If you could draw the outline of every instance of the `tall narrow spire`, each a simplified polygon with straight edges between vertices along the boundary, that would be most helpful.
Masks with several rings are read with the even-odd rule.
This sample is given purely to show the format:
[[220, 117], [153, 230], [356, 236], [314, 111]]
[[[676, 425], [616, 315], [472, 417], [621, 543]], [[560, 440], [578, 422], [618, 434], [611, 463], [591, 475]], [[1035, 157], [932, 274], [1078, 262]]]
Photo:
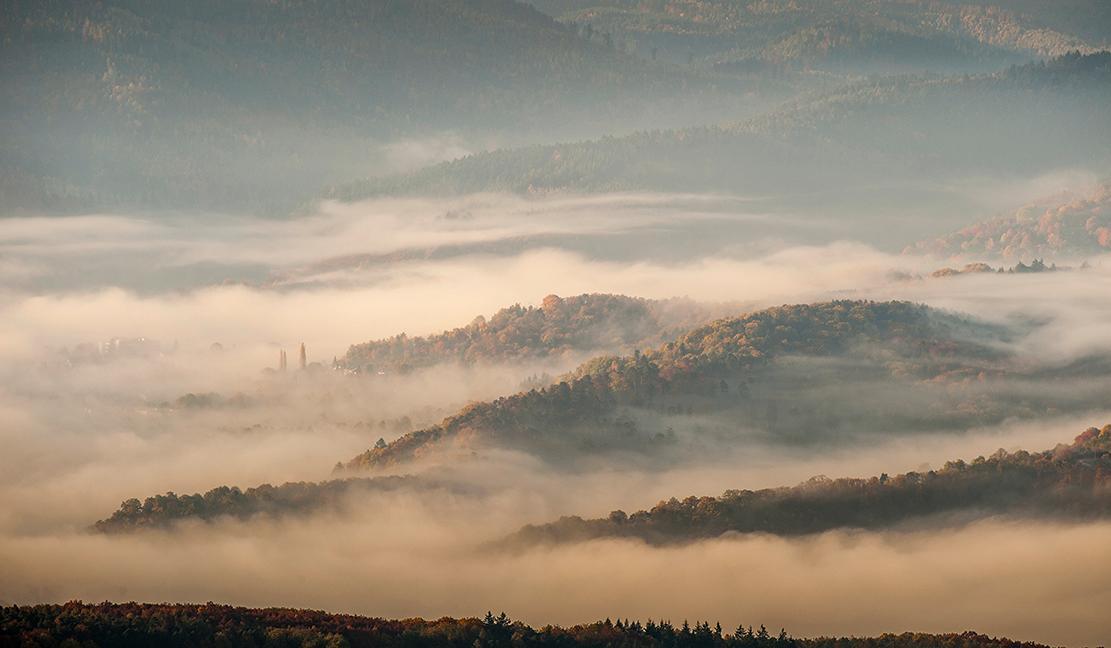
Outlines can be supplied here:
[[299, 369], [305, 369], [306, 367], [307, 361], [305, 344], [303, 342], [300, 344], [299, 357]]
[[287, 367], [287, 358], [285, 350], [281, 349], [279, 352], [279, 371], [285, 371]]

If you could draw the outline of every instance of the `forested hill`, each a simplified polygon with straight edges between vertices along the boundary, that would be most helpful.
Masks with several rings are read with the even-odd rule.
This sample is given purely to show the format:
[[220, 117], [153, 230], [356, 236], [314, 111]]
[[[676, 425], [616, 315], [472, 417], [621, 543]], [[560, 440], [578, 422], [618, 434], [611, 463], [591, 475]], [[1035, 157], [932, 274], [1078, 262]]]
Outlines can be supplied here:
[[330, 196], [348, 201], [375, 195], [440, 193], [457, 194], [494, 190], [527, 194], [566, 190], [587, 191], [628, 190], [716, 191], [758, 195], [807, 191], [862, 190], [887, 184], [959, 181], [966, 174], [1036, 174], [1071, 166], [1104, 168], [1111, 160], [1111, 116], [1105, 108], [1111, 97], [1111, 52], [1083, 56], [1073, 54], [988, 75], [955, 77], [909, 76], [866, 81], [797, 101], [772, 113], [733, 125], [642, 133], [624, 137], [482, 153], [408, 174], [347, 185], [333, 190]]
[[324, 648], [370, 647], [381, 648], [555, 648], [596, 648], [607, 645], [633, 648], [1049, 648], [1039, 644], [1018, 642], [969, 632], [958, 634], [886, 634], [873, 638], [837, 638], [793, 639], [786, 631], [770, 632], [761, 624], [757, 629], [741, 626], [731, 633], [706, 621], [676, 626], [669, 622], [603, 621], [569, 627], [548, 625], [538, 629], [510, 620], [504, 613], [496, 616], [488, 612], [485, 618], [443, 618], [432, 621], [416, 618], [396, 620], [286, 608], [247, 608], [208, 603], [200, 605], [178, 604], [101, 603], [90, 605], [75, 600], [63, 605], [0, 606], [0, 646], [148, 646], [153, 645], [207, 647], [309, 646]]
[[1051, 260], [1084, 258], [1111, 253], [1111, 181], [1105, 181], [1086, 195], [1071, 195], [1060, 198], [1036, 201], [1022, 207], [1012, 215], [999, 217], [971, 225], [946, 236], [922, 241], [906, 248], [905, 253], [928, 253], [938, 256], [958, 258], [999, 258], [1017, 261], [1038, 259]]
[[255, 206], [314, 195], [326, 185], [376, 169], [383, 144], [410, 137], [435, 137], [444, 131], [513, 138], [513, 128], [547, 139], [608, 133], [617, 125], [655, 124], [664, 114], [700, 116], [698, 105], [733, 113], [740, 93], [754, 90], [673, 66], [653, 64], [579, 36], [574, 30], [515, 0], [329, 0], [322, 2], [262, 1], [17, 0], [0, 6], [0, 79], [6, 89], [0, 102], [0, 203], [6, 208], [82, 208], [135, 205], [204, 209]]
[[852, 352], [878, 366], [882, 374], [929, 379], [971, 371], [973, 375], [994, 363], [999, 354], [989, 344], [999, 331], [907, 302], [835, 302], [777, 307], [735, 318], [722, 319], [693, 330], [652, 351], [623, 356], [602, 356], [588, 362], [558, 384], [470, 406], [434, 427], [409, 433], [383, 447], [372, 448], [347, 463], [348, 468], [384, 466], [409, 461], [448, 442], [520, 449], [551, 460], [612, 449], [650, 453], [674, 443], [674, 432], [639, 430], [633, 421], [613, 416], [620, 406], [629, 406], [710, 411], [750, 406], [750, 386], [755, 371], [784, 356], [836, 357]]
[[549, 294], [539, 307], [515, 305], [500, 310], [489, 318], [479, 316], [466, 326], [425, 337], [410, 337], [402, 334], [386, 339], [353, 345], [342, 360], [345, 368], [364, 373], [405, 371], [445, 363], [475, 364], [512, 362], [549, 357], [572, 358], [594, 352], [629, 353], [638, 348], [653, 347], [721, 314], [722, 307], [713, 307], [685, 299], [653, 300], [606, 294], [586, 294], [565, 298]]
[[815, 533], [837, 528], [882, 528], [928, 516], [963, 514], [968, 519], [1004, 514], [1011, 515], [1099, 518], [1111, 516], [1111, 425], [1086, 430], [1070, 444], [1038, 453], [998, 451], [990, 457], [978, 457], [969, 464], [962, 460], [950, 461], [941, 470], [864, 479], [816, 477], [795, 487], [758, 490], [731, 490], [719, 497], [692, 497], [662, 501], [649, 510], [629, 514], [615, 510], [607, 518], [586, 520], [567, 516], [551, 524], [525, 527], [507, 541], [512, 544], [582, 541], [602, 537], [637, 538], [656, 545], [715, 537], [731, 532], [788, 535]]
[[1111, 8], [1098, 0], [1076, 0], [1048, 3], [1026, 0], [965, 0], [961, 2], [862, 0], [528, 0], [536, 7], [598, 38], [609, 38], [659, 58], [726, 67], [820, 70], [857, 73], [923, 70], [964, 72], [1029, 56], [1054, 56], [1073, 50], [1088, 51], [1111, 45]]

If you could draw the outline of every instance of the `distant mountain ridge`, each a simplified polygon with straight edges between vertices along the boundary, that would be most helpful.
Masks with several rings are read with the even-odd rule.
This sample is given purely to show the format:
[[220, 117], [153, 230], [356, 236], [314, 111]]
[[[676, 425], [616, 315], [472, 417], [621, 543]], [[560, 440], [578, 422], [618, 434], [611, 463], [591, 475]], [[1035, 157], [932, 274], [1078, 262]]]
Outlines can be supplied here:
[[868, 188], [887, 183], [953, 182], [968, 174], [1039, 174], [1066, 166], [1111, 165], [1111, 118], [1105, 108], [1111, 97], [1111, 52], [1069, 55], [992, 74], [967, 77], [909, 76], [866, 81], [794, 101], [776, 111], [731, 125], [642, 133], [625, 137], [490, 152], [432, 166], [413, 173], [338, 186], [327, 197], [350, 201], [377, 196], [429, 194], [456, 195], [487, 191], [503, 191], [527, 195], [566, 191], [599, 192], [622, 190], [717, 192], [758, 195], [853, 188]]
[[523, 132], [603, 133], [655, 110], [733, 109], [745, 103], [732, 81], [647, 62], [579, 37], [574, 31], [516, 0], [328, 0], [316, 3], [200, 0], [191, 2], [118, 0], [17, 0], [0, 7], [0, 76], [7, 90], [0, 102], [0, 202], [5, 208], [82, 209], [137, 206], [202, 210], [272, 206], [300, 200], [339, 178], [354, 177], [378, 163], [377, 147], [398, 138], [439, 137], [443, 132], [511, 135], [511, 126]]

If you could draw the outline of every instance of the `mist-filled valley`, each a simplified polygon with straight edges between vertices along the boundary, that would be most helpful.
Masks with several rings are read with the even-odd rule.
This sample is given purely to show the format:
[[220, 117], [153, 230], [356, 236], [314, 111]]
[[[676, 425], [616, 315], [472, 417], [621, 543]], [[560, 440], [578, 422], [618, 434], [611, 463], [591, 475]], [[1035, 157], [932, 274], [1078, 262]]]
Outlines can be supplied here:
[[1111, 631], [1111, 125], [1111, 15], [1102, 2], [630, 0], [467, 0], [183, 3], [8, 2], [0, 16], [0, 518], [0, 646], [336, 646], [737, 648], [1011, 646], [1103, 646]]

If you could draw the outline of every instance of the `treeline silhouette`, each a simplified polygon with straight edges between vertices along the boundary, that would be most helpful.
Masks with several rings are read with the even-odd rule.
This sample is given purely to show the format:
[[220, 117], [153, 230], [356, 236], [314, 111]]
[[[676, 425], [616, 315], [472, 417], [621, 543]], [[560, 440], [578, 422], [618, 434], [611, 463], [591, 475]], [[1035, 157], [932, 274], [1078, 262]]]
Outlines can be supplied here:
[[893, 3], [880, 0], [793, 2], [778, 3], [773, 11], [763, 11], [753, 2], [638, 1], [620, 0], [532, 0], [533, 4], [548, 13], [619, 42], [632, 42], [637, 51], [668, 60], [719, 62], [720, 66], [756, 68], [766, 67], [852, 71], [858, 74], [918, 70], [966, 72], [990, 64], [1060, 54], [1078, 47], [1089, 49], [1105, 40], [1095, 25], [1110, 14], [1091, 5], [1045, 7], [1042, 3], [987, 2], [954, 4], [922, 0]]
[[1039, 644], [996, 638], [972, 632], [957, 634], [890, 633], [872, 638], [791, 638], [784, 629], [774, 633], [763, 627], [740, 626], [730, 633], [719, 624], [658, 621], [609, 620], [567, 627], [549, 625], [536, 629], [501, 614], [487, 613], [484, 618], [386, 619], [285, 608], [246, 608], [215, 604], [84, 603], [73, 601], [62, 605], [0, 606], [0, 648], [74, 646], [130, 648], [154, 645], [188, 648], [227, 647], [274, 648], [567, 648], [1033, 648], [1046, 648]]
[[716, 537], [730, 532], [787, 535], [815, 533], [837, 528], [880, 528], [927, 516], [962, 513], [972, 517], [1006, 514], [1091, 518], [1111, 516], [1111, 424], [1100, 429], [1090, 428], [1075, 438], [1074, 443], [1038, 453], [1000, 451], [988, 457], [948, 462], [942, 469], [908, 473], [891, 477], [885, 474], [867, 479], [816, 477], [795, 487], [757, 490], [731, 490], [718, 497], [690, 497], [659, 502], [655, 507], [630, 514], [616, 510], [606, 518], [585, 520], [579, 517], [565, 517], [554, 523], [523, 528], [508, 540], [509, 545], [580, 541], [604, 537], [637, 538], [656, 545]]

